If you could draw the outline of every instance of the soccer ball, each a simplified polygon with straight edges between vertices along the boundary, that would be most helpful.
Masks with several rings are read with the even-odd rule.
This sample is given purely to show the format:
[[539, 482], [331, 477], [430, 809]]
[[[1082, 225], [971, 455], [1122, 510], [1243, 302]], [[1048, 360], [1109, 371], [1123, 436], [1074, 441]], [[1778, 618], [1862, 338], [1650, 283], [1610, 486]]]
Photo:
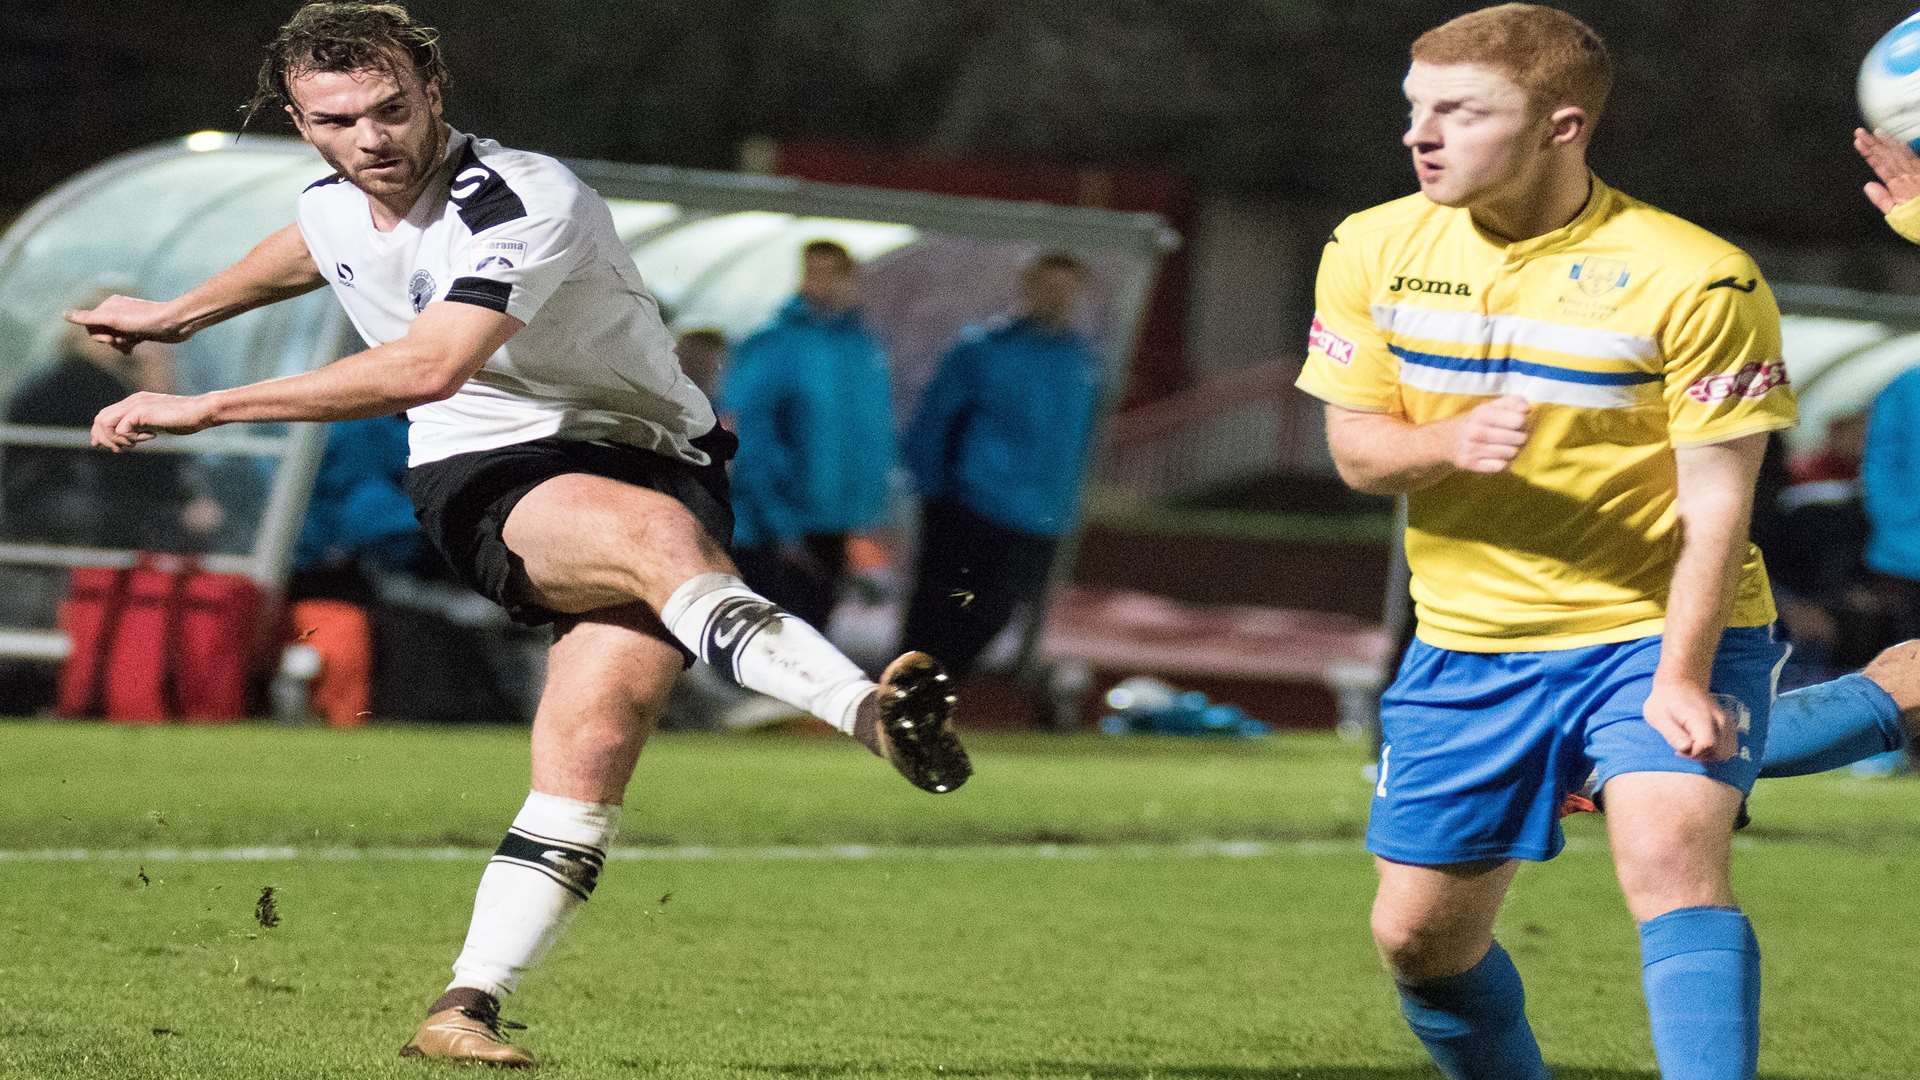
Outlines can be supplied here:
[[1920, 149], [1920, 13], [1915, 13], [1897, 25], [1877, 42], [1868, 54], [1860, 70], [1857, 93], [1861, 111], [1870, 128], [1880, 129]]

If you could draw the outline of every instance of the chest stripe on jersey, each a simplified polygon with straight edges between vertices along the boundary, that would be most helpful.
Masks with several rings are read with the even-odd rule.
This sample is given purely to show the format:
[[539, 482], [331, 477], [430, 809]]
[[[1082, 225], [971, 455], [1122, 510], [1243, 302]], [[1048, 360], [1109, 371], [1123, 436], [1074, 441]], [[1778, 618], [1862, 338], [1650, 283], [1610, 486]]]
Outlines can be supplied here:
[[1515, 370], [1477, 370], [1463, 371], [1429, 367], [1408, 363], [1400, 367], [1400, 383], [1405, 388], [1436, 394], [1471, 397], [1521, 396], [1534, 403], [1549, 403], [1599, 410], [1624, 410], [1658, 406], [1659, 390], [1650, 384], [1631, 386], [1595, 385], [1542, 377]]
[[1521, 316], [1438, 310], [1407, 304], [1381, 305], [1370, 308], [1376, 327], [1391, 335], [1457, 344], [1469, 349], [1490, 346], [1500, 351], [1511, 351], [1514, 347], [1552, 352], [1597, 361], [1650, 361], [1661, 355], [1658, 342], [1652, 337], [1558, 323]]
[[1415, 351], [1398, 345], [1391, 345], [1389, 350], [1404, 363], [1450, 371], [1480, 374], [1517, 374], [1538, 378], [1597, 386], [1617, 387], [1660, 382], [1661, 375], [1651, 372], [1594, 372], [1558, 367], [1505, 357], [1478, 359]]

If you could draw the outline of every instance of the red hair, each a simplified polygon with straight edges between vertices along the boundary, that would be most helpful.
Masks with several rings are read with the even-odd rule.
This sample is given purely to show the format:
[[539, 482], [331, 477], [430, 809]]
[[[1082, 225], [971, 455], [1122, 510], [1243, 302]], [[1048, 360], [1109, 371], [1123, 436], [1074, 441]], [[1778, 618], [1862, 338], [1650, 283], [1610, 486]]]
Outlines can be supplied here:
[[1525, 90], [1532, 106], [1543, 113], [1567, 106], [1580, 107], [1596, 120], [1604, 109], [1612, 81], [1611, 61], [1604, 40], [1591, 27], [1564, 11], [1536, 4], [1507, 3], [1467, 13], [1424, 33], [1410, 47], [1413, 61], [1437, 65], [1474, 64], [1497, 70]]

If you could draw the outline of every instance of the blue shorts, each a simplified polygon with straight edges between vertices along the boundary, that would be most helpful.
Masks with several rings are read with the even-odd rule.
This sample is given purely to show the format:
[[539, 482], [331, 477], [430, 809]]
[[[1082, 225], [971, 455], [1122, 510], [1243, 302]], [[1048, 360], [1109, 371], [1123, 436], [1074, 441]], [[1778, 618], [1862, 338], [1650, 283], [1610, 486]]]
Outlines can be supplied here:
[[1716, 652], [1710, 690], [1736, 699], [1746, 715], [1736, 756], [1722, 763], [1704, 763], [1679, 756], [1641, 714], [1660, 654], [1661, 636], [1567, 650], [1501, 653], [1459, 653], [1414, 640], [1382, 702], [1383, 746], [1367, 836], [1367, 850], [1392, 861], [1421, 865], [1442, 865], [1491, 859], [1549, 860], [1565, 846], [1558, 813], [1561, 800], [1595, 774], [1597, 788], [1627, 772], [1682, 772], [1708, 776], [1747, 793], [1758, 775], [1779, 667], [1788, 650], [1764, 627], [1727, 629]]

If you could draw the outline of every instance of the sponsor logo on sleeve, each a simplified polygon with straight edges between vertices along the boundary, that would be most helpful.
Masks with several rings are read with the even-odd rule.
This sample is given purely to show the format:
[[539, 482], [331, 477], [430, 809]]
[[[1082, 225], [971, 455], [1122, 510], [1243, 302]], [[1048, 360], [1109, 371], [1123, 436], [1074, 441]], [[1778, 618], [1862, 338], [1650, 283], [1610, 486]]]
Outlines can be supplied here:
[[1702, 377], [1688, 387], [1686, 393], [1689, 398], [1700, 403], [1711, 403], [1736, 398], [1756, 399], [1789, 382], [1783, 360], [1773, 360], [1764, 362], [1750, 362], [1735, 372]]
[[473, 252], [474, 272], [483, 272], [488, 270], [511, 269], [524, 258], [527, 246], [523, 240], [496, 238], [478, 242]]
[[1346, 366], [1352, 363], [1355, 347], [1353, 343], [1326, 328], [1317, 315], [1312, 321], [1309, 337], [1309, 346], [1311, 350], [1318, 350], [1339, 364]]

